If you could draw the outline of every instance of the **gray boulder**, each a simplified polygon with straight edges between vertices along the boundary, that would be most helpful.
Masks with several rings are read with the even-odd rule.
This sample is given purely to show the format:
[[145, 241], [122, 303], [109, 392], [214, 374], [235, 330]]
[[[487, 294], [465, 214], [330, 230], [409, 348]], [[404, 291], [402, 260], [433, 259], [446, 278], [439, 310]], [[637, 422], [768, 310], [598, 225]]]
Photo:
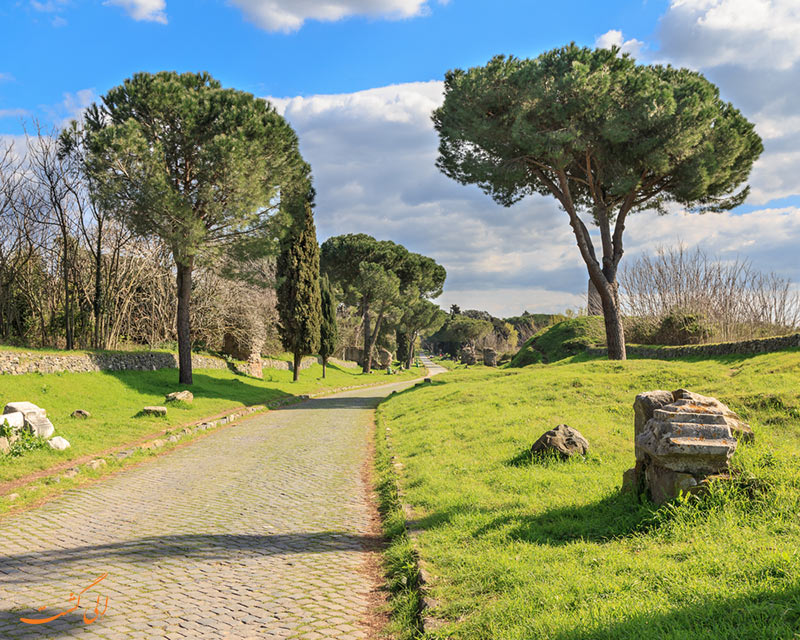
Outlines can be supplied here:
[[145, 406], [142, 410], [143, 415], [162, 416], [167, 416], [167, 408], [162, 406]]
[[92, 416], [89, 412], [81, 409], [79, 409], [74, 411], [71, 415], [71, 417], [79, 419], [87, 419]]
[[531, 454], [535, 456], [553, 452], [566, 459], [574, 455], [585, 455], [589, 449], [589, 443], [578, 431], [566, 425], [562, 424], [544, 433], [532, 446]]
[[48, 441], [48, 445], [52, 448], [56, 450], [64, 450], [70, 447], [70, 443], [64, 438], [60, 436], [56, 436]]

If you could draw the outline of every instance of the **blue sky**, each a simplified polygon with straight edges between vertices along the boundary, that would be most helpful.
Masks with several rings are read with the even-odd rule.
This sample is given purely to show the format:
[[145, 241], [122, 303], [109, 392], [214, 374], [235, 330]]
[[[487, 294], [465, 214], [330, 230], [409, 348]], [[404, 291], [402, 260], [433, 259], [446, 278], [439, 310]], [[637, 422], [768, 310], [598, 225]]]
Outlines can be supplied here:
[[535, 197], [506, 210], [475, 189], [457, 185], [435, 172], [436, 140], [428, 114], [441, 100], [441, 80], [446, 69], [479, 65], [498, 52], [527, 58], [571, 41], [590, 46], [620, 44], [643, 62], [668, 62], [701, 70], [756, 124], [767, 150], [751, 176], [753, 197], [735, 213], [715, 217], [638, 215], [628, 230], [628, 256], [678, 241], [701, 246], [724, 259], [742, 255], [759, 267], [800, 281], [800, 265], [795, 250], [800, 238], [800, 109], [796, 106], [800, 81], [800, 8], [795, 0], [654, 0], [596, 1], [482, 0], [194, 0], [10, 0], [0, 5], [0, 135], [13, 136], [22, 133], [22, 121], [38, 118], [47, 126], [57, 126], [135, 71], [209, 71], [224, 84], [270, 98], [299, 132], [303, 152], [313, 166], [318, 194], [317, 219], [320, 239], [339, 233], [362, 231], [401, 242], [444, 263], [450, 275], [442, 303], [485, 308], [498, 315], [582, 305], [586, 274], [565, 221], [552, 200]]

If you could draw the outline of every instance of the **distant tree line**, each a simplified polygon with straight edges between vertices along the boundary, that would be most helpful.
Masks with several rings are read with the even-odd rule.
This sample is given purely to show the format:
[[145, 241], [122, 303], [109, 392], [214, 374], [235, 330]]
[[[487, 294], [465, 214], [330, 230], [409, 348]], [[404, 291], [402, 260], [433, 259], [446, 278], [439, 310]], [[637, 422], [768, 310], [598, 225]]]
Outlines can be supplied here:
[[351, 334], [361, 340], [361, 362], [364, 372], [371, 372], [376, 347], [383, 347], [390, 351], [396, 351], [403, 366], [410, 367], [413, 361], [417, 339], [423, 332], [435, 330], [444, 321], [446, 314], [430, 300], [441, 294], [446, 276], [446, 270], [431, 258], [409, 251], [403, 246], [390, 241], [380, 241], [366, 234], [348, 234], [330, 238], [322, 244], [320, 258], [321, 269], [338, 293], [344, 316], [353, 319], [358, 318], [359, 326], [353, 327], [351, 322]]

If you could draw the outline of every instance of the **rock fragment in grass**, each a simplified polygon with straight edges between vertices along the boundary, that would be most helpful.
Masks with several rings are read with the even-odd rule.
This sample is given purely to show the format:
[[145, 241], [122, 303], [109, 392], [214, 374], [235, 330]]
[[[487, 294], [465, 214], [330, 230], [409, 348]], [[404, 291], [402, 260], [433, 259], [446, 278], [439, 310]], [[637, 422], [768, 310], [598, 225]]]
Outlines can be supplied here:
[[182, 402], [186, 404], [191, 404], [194, 398], [193, 394], [187, 390], [180, 391], [171, 393], [166, 396], [166, 403], [175, 402]]
[[78, 409], [72, 412], [71, 417], [78, 419], [88, 419], [92, 415], [87, 411], [82, 409]]
[[577, 455], [587, 455], [589, 448], [589, 442], [583, 437], [581, 433], [565, 424], [560, 424], [557, 427], [546, 432], [535, 442], [531, 448], [531, 453], [533, 457], [541, 456], [550, 453], [555, 454], [564, 459]]
[[48, 445], [52, 448], [56, 450], [65, 450], [71, 446], [69, 442], [64, 438], [60, 436], [57, 436], [48, 440]]
[[91, 469], [97, 470], [108, 465], [105, 459], [100, 458], [90, 461], [86, 466]]
[[146, 406], [141, 410], [143, 415], [157, 416], [161, 417], [167, 415], [167, 408], [163, 406]]

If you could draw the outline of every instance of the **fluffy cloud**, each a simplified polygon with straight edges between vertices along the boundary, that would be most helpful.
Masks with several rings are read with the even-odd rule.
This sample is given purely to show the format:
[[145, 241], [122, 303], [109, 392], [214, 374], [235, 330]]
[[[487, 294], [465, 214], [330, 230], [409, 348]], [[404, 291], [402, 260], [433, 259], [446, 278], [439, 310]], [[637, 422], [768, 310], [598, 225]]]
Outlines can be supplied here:
[[788, 69], [800, 60], [800, 4], [795, 0], [672, 0], [668, 11], [661, 21], [660, 35], [665, 51], [674, 60], [702, 67], [710, 67], [730, 64], [755, 68], [769, 68]]
[[[455, 302], [464, 308], [483, 308], [499, 316], [531, 311], [556, 311], [585, 305], [586, 273], [565, 215], [551, 198], [532, 197], [508, 209], [499, 206], [477, 188], [462, 186], [441, 175], [435, 167], [438, 140], [430, 119], [431, 111], [442, 102], [442, 83], [426, 82], [391, 86], [354, 93], [271, 100], [299, 132], [303, 154], [313, 167], [317, 192], [317, 226], [320, 240], [343, 233], [365, 232], [381, 239], [392, 239], [439, 261], [449, 270], [445, 291], [439, 302], [444, 308]], [[628, 222], [626, 261], [656, 246], [680, 241], [725, 256], [740, 255], [751, 258], [758, 267], [798, 279], [797, 266], [792, 260], [800, 233], [800, 210], [793, 208], [738, 215], [725, 214], [697, 216], [681, 213], [662, 217], [647, 213], [637, 214]]]
[[166, 0], [106, 0], [104, 4], [112, 6], [117, 6], [122, 7], [131, 18], [138, 21], [149, 21], [167, 24], [166, 5]]
[[0, 109], [0, 118], [24, 117], [30, 114], [26, 109], [16, 108], [11, 109]]
[[751, 176], [752, 193], [751, 204], [761, 205], [775, 199], [800, 194], [800, 182], [795, 169], [800, 158], [800, 119], [797, 114], [796, 87], [800, 86], [800, 4], [795, 0], [672, 0], [668, 10], [661, 20], [658, 33], [661, 44], [660, 55], [664, 60], [698, 69], [719, 86], [725, 98], [732, 101], [754, 123], [765, 144], [765, 152], [757, 163]]
[[595, 42], [595, 47], [609, 49], [613, 46], [619, 47], [623, 53], [630, 53], [634, 58], [638, 58], [643, 48], [645, 48], [645, 43], [639, 40], [635, 39], [624, 40], [622, 31], [618, 30], [610, 30], [597, 38]]
[[268, 31], [291, 32], [299, 30], [306, 20], [335, 21], [354, 15], [363, 15], [375, 17], [384, 17], [392, 19], [407, 18], [423, 14], [427, 9], [427, 0], [228, 0], [243, 10], [248, 19], [260, 27]]

